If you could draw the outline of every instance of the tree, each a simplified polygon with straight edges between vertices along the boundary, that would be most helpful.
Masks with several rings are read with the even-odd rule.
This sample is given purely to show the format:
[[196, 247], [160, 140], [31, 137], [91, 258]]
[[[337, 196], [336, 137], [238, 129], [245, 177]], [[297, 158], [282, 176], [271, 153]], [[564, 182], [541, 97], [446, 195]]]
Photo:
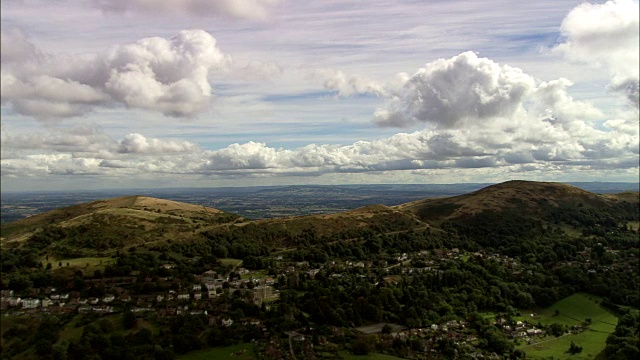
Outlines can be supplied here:
[[383, 334], [390, 334], [392, 332], [392, 328], [389, 324], [385, 324], [382, 328], [381, 331]]
[[128, 309], [126, 309], [123, 314], [123, 325], [125, 329], [129, 329], [133, 328], [136, 324], [136, 318], [134, 314]]
[[551, 334], [557, 337], [561, 336], [564, 332], [564, 328], [562, 324], [558, 323], [552, 323], [550, 326], [549, 330]]
[[365, 337], [361, 337], [353, 341], [351, 345], [351, 351], [356, 355], [367, 355], [371, 352], [372, 348], [372, 344], [366, 336]]
[[572, 341], [571, 342], [570, 347], [568, 351], [571, 354], [576, 354], [582, 352], [583, 348], [582, 347], [577, 345]]

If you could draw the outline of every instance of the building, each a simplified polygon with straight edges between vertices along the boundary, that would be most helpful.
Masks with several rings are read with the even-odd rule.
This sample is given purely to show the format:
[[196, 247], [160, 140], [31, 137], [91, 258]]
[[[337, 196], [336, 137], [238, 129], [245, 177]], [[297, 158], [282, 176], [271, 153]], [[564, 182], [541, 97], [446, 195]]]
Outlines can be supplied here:
[[22, 308], [25, 309], [30, 309], [39, 307], [41, 300], [32, 298], [22, 299]]

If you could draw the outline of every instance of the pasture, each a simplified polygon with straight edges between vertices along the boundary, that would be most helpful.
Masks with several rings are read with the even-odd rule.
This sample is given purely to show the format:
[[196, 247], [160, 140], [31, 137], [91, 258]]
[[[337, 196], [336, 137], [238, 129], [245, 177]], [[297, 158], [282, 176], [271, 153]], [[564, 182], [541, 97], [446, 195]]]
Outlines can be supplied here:
[[[591, 319], [591, 323], [586, 330], [576, 334], [567, 333], [559, 337], [548, 336], [537, 340], [531, 344], [525, 344], [517, 347], [527, 353], [527, 358], [536, 359], [550, 358], [559, 359], [569, 358], [578, 360], [585, 359], [593, 359], [604, 349], [607, 336], [614, 331], [618, 318], [606, 309], [599, 305], [599, 298], [583, 294], [574, 294], [555, 303], [533, 317], [527, 319], [529, 323], [548, 325], [555, 323], [561, 324], [569, 328], [573, 326], [581, 326], [587, 318]], [[569, 355], [568, 350], [572, 341], [583, 348], [582, 352], [574, 355]]]

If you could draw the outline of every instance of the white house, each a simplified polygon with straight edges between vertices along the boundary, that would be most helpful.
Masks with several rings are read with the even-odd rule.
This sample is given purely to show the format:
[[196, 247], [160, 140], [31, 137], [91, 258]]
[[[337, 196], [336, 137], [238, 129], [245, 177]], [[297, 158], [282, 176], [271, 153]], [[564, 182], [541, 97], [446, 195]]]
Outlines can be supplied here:
[[23, 309], [27, 309], [36, 308], [40, 306], [40, 300], [38, 299], [28, 298], [22, 300], [22, 305]]

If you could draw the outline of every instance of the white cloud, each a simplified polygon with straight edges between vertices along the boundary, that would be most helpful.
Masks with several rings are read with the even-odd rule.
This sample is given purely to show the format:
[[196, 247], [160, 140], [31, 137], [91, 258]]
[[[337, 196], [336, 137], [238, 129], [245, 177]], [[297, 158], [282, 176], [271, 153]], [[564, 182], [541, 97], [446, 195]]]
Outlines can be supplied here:
[[128, 134], [120, 141], [113, 140], [97, 129], [83, 128], [58, 133], [9, 136], [3, 127], [3, 157], [6, 149], [11, 150], [2, 160], [2, 176], [30, 176], [48, 174], [74, 174], [145, 177], [154, 174], [182, 174], [186, 176], [316, 176], [345, 173], [370, 173], [435, 169], [494, 169], [507, 172], [525, 168], [540, 169], [552, 164], [559, 169], [593, 169], [637, 168], [639, 133], [633, 130], [628, 120], [618, 119], [605, 122], [608, 132], [574, 124], [570, 127], [560, 122], [553, 123], [543, 119], [529, 119], [528, 126], [512, 127], [507, 122], [495, 127], [474, 129], [424, 130], [411, 133], [400, 133], [387, 138], [371, 141], [358, 141], [345, 146], [312, 144], [294, 149], [275, 148], [259, 142], [236, 143], [218, 150], [205, 150], [187, 141], [149, 138], [137, 133]]
[[6, 67], [3, 58], [2, 81], [2, 103], [10, 103], [14, 111], [43, 120], [83, 115], [99, 106], [107, 107], [116, 105], [162, 112], [168, 116], [187, 117], [194, 116], [207, 107], [212, 91], [209, 76], [216, 71], [220, 71], [230, 63], [230, 58], [219, 50], [212, 35], [202, 30], [184, 30], [169, 39], [159, 38], [146, 38], [132, 44], [116, 46], [101, 55], [43, 55], [24, 37], [13, 31], [3, 38], [3, 47], [24, 49], [8, 53]]
[[416, 123], [425, 122], [440, 128], [456, 128], [471, 122], [497, 118], [510, 118], [520, 108], [524, 98], [534, 90], [535, 82], [532, 77], [523, 73], [520, 69], [498, 64], [486, 58], [481, 58], [472, 52], [466, 52], [448, 59], [440, 59], [430, 63], [413, 74], [400, 90], [389, 98], [385, 107], [376, 110], [375, 121], [380, 126], [409, 126]]
[[568, 94], [567, 89], [574, 84], [570, 81], [561, 77], [560, 79], [547, 82], [541, 82], [535, 90], [531, 98], [535, 101], [537, 106], [532, 106], [532, 110], [540, 114], [548, 113], [547, 120], [553, 119], [553, 121], [568, 122], [589, 120], [593, 120], [603, 117], [602, 112], [589, 103], [576, 101]]
[[133, 133], [125, 136], [125, 137], [120, 143], [118, 150], [119, 153], [134, 154], [158, 154], [177, 153], [192, 152], [199, 148], [195, 144], [185, 141], [180, 142], [171, 140], [149, 139], [138, 133]]
[[487, 58], [481, 58], [472, 52], [466, 52], [448, 59], [440, 59], [426, 65], [409, 78], [400, 89], [389, 92], [385, 106], [376, 110], [373, 122], [382, 126], [408, 127], [417, 123], [425, 123], [437, 129], [498, 128], [530, 127], [532, 122], [539, 120], [561, 123], [567, 129], [581, 126], [584, 122], [600, 119], [604, 116], [602, 112], [589, 103], [575, 100], [568, 94], [568, 88], [574, 84], [565, 78], [545, 82], [541, 82], [517, 68], [499, 64]]
[[272, 8], [279, 4], [281, 0], [90, 0], [96, 5], [108, 12], [131, 12], [154, 13], [183, 13], [191, 15], [206, 17], [207, 16], [223, 16], [248, 19], [258, 19], [262, 20], [267, 18]]
[[583, 3], [573, 9], [562, 22], [561, 31], [566, 40], [555, 49], [571, 60], [586, 63], [609, 70], [612, 76], [610, 89], [625, 94], [633, 105], [638, 108], [639, 94], [639, 70], [640, 34], [639, 7], [638, 3], [632, 0], [612, 0], [602, 4]]
[[374, 80], [361, 76], [351, 74], [347, 74], [342, 71], [332, 69], [324, 68], [322, 69], [316, 69], [311, 72], [310, 76], [315, 79], [322, 81], [325, 89], [333, 90], [337, 91], [337, 96], [349, 96], [359, 94], [372, 94], [378, 96], [386, 94], [387, 92], [384, 85]]

